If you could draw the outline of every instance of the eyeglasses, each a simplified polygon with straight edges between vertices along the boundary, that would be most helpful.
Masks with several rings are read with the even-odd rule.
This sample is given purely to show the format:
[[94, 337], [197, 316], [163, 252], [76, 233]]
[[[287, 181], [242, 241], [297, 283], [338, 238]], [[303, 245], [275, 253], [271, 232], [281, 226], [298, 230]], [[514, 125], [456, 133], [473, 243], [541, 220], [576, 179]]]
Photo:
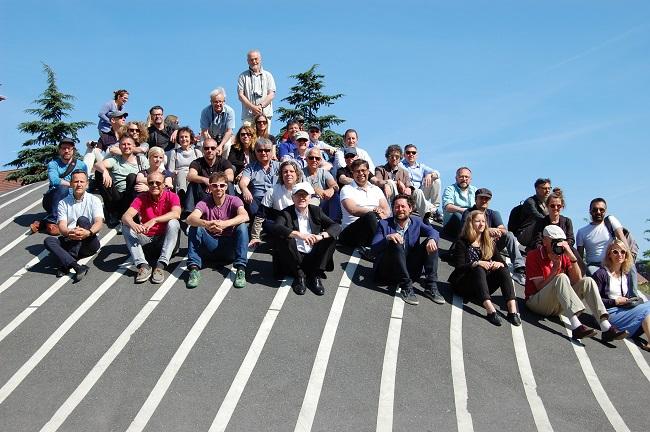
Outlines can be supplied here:
[[205, 151], [209, 151], [207, 150], [214, 151], [218, 148], [216, 146], [206, 147], [204, 145], [203, 150]]
[[562, 208], [562, 204], [549, 204], [549, 208], [556, 209], [560, 209]]
[[308, 156], [308, 160], [313, 161], [320, 161], [321, 159], [321, 157], [313, 156]]
[[605, 213], [606, 211], [606, 209], [604, 208], [592, 208], [591, 211], [593, 213]]
[[268, 124], [268, 121], [261, 120], [259, 120], [255, 122], [257, 123], [255, 124]]
[[255, 152], [260, 153], [267, 153], [271, 152], [271, 149], [265, 148], [260, 148], [255, 150], [257, 151]]
[[246, 136], [251, 137], [252, 135], [251, 133], [245, 132], [241, 132], [240, 135], [242, 137]]
[[214, 188], [223, 189], [225, 189], [227, 187], [227, 183], [210, 183], [210, 186]]
[[394, 155], [390, 155], [389, 154], [388, 159], [400, 159], [401, 157], [401, 155], [397, 154], [392, 154]]
[[369, 171], [365, 169], [361, 169], [353, 171], [353, 174], [367, 174]]
[[149, 186], [153, 186], [160, 187], [163, 183], [164, 182], [156, 181], [149, 181], [147, 182]]
[[413, 155], [417, 154], [417, 151], [405, 151], [405, 154], [409, 155]]
[[626, 256], [627, 252], [626, 251], [613, 249], [611, 252], [613, 254], [619, 256]]

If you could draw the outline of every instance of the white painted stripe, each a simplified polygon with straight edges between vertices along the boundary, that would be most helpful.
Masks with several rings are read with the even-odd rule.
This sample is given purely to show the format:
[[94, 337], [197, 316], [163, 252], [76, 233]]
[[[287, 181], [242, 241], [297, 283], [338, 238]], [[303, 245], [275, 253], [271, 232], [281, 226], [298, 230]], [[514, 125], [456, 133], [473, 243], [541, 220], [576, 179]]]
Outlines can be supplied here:
[[294, 431], [297, 432], [306, 432], [311, 430], [318, 404], [331, 351], [339, 322], [348, 293], [352, 278], [360, 260], [360, 256], [356, 249], [347, 264], [339, 285], [324, 328], [310, 376], [305, 395]]
[[57, 410], [51, 419], [41, 428], [41, 432], [52, 432], [57, 430], [65, 421], [73, 411], [86, 396], [131, 339], [132, 336], [142, 325], [175, 283], [185, 269], [184, 265], [185, 261], [181, 261], [168, 277], [120, 335], [111, 346], [104, 354], [75, 390]]
[[40, 199], [35, 202], [24, 208], [20, 211], [16, 213], [10, 218], [1, 223], [0, 224], [0, 230], [4, 228], [15, 221], [18, 217], [24, 214], [41, 203]]
[[40, 362], [61, 339], [67, 332], [124, 273], [127, 268], [121, 267], [109, 276], [107, 280], [103, 283], [73, 312], [54, 332], [46, 341], [14, 375], [0, 389], [0, 405], [6, 399], [25, 378]]
[[[603, 387], [595, 371], [583, 345], [579, 342], [571, 340], [572, 345], [586, 379], [598, 403], [615, 431], [630, 431], [622, 418], [614, 406]], [[564, 315], [559, 315], [565, 327], [565, 330], [570, 339], [572, 334], [570, 322]]]
[[[233, 283], [235, 274], [232, 270], [229, 275], [224, 280], [210, 301], [188, 333], [175, 353], [143, 405], [129, 426], [126, 432], [142, 431], [146, 426], [185, 360], [194, 345], [228, 293]], [[253, 252], [249, 251], [248, 255], [249, 259]]]
[[511, 326], [512, 337], [516, 356], [517, 363], [525, 392], [533, 417], [535, 423], [538, 431], [543, 432], [552, 432], [553, 430], [545, 408], [541, 399], [537, 392], [537, 387], [527, 351], [527, 349], [522, 326]]
[[[22, 190], [31, 186], [33, 185], [29, 184], [28, 185], [24, 185], [19, 187], [15, 189], [4, 193], [0, 195], [0, 198], [2, 198], [9, 195]], [[45, 184], [47, 184], [46, 182]]]
[[44, 187], [45, 186], [49, 184], [45, 183], [38, 186], [16, 197], [0, 205], [0, 209], [1, 209], [24, 197], [33, 192]]
[[650, 380], [650, 368], [648, 364], [640, 350], [636, 345], [629, 340], [625, 338], [625, 344], [630, 352], [637, 365], [644, 375], [649, 382]]
[[461, 297], [454, 295], [451, 311], [450, 334], [450, 355], [452, 374], [452, 379], [454, 390], [454, 398], [458, 430], [462, 432], [466, 431], [473, 432], [473, 427], [472, 418], [467, 406], [468, 398], [468, 393], [464, 367], [462, 332], [462, 327], [463, 305]]
[[49, 253], [47, 250], [45, 250], [31, 260], [24, 266], [17, 271], [4, 282], [0, 286], [0, 294], [10, 287], [18, 280], [32, 267], [37, 264], [45, 258]]
[[[59, 279], [51, 286], [15, 318], [0, 331], [0, 341], [10, 334], [34, 312], [71, 279], [70, 275], [65, 275]], [[109, 241], [116, 235], [116, 231], [111, 229], [100, 241], [100, 247], [105, 245]], [[5, 289], [9, 286], [17, 281], [27, 270], [23, 271], [27, 266], [18, 271], [22, 272], [19, 277], [11, 276], [7, 282], [11, 280], [11, 284], [1, 287]], [[79, 260], [79, 264], [85, 264], [91, 260], [95, 255]]]
[[225, 431], [239, 400], [262, 351], [276, 319], [282, 307], [290, 288], [291, 280], [284, 282], [280, 287], [277, 292], [238, 371], [210, 427], [209, 432]]
[[28, 229], [27, 231], [22, 234], [17, 238], [10, 243], [8, 244], [0, 250], [0, 257], [4, 255], [7, 252], [12, 249], [19, 243], [25, 239], [31, 234], [32, 234], [31, 229]]
[[395, 383], [399, 345], [403, 315], [404, 303], [400, 295], [400, 290], [398, 289], [395, 294], [391, 313], [384, 355], [381, 379], [380, 384], [376, 430], [379, 432], [391, 432], [393, 428], [393, 417], [394, 401]]

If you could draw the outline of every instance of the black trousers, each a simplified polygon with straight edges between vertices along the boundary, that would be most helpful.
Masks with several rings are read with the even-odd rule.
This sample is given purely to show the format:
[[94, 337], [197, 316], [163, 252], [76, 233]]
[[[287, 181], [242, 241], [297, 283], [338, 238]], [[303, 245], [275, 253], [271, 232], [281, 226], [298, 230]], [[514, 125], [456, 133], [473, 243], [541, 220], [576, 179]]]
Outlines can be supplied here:
[[506, 300], [510, 300], [515, 299], [515, 292], [513, 284], [508, 268], [504, 267], [489, 272], [478, 266], [472, 268], [459, 279], [458, 282], [452, 285], [453, 290], [459, 295], [465, 298], [478, 300], [481, 303], [487, 300], [491, 300], [491, 294], [501, 287], [502, 294]]
[[429, 255], [426, 250], [426, 244], [429, 239], [424, 239], [412, 248], [407, 253], [404, 247], [393, 242], [389, 241], [385, 250], [382, 256], [377, 258], [374, 268], [374, 277], [377, 282], [383, 284], [397, 284], [402, 288], [411, 286], [414, 282], [418, 281], [424, 268], [424, 282], [423, 286], [425, 289], [430, 288], [437, 282], [438, 277], [437, 273], [438, 269], [438, 252]]
[[273, 258], [273, 269], [276, 276], [290, 275], [296, 277], [302, 272], [305, 275], [313, 275], [317, 276], [322, 272], [333, 270], [333, 256], [335, 249], [336, 242], [334, 238], [329, 237], [320, 241], [314, 245], [309, 253], [303, 253], [299, 252], [294, 239], [275, 239], [274, 243]]
[[137, 194], [135, 191], [136, 174], [129, 174], [126, 178], [126, 188], [122, 193], [116, 189], [114, 184], [110, 187], [105, 187], [103, 183], [103, 173], [96, 171], [95, 176], [95, 180], [96, 184], [99, 188], [104, 204], [105, 213], [107, 217], [112, 216], [119, 220], [130, 206]]
[[[69, 269], [80, 259], [94, 254], [100, 249], [100, 243], [96, 235], [94, 235], [83, 240], [72, 240], [66, 237], [49, 237], [45, 239], [45, 248], [56, 256], [62, 267]], [[93, 225], [87, 217], [83, 216], [77, 220], [77, 226], [81, 227], [88, 230]]]
[[361, 246], [369, 246], [377, 228], [379, 217], [375, 212], [371, 211], [360, 217], [354, 222], [346, 227], [341, 233], [339, 238], [339, 242], [345, 245], [354, 247]]

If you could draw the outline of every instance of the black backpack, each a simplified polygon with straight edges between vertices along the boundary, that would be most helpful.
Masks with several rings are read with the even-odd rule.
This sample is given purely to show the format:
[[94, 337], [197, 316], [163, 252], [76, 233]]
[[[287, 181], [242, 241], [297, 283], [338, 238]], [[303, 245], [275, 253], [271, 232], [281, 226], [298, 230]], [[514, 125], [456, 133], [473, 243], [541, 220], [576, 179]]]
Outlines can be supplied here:
[[524, 201], [521, 201], [519, 205], [515, 206], [510, 212], [507, 225], [508, 231], [512, 232], [513, 234], [517, 235], [522, 228], [522, 226], [526, 221], [526, 217], [524, 211]]

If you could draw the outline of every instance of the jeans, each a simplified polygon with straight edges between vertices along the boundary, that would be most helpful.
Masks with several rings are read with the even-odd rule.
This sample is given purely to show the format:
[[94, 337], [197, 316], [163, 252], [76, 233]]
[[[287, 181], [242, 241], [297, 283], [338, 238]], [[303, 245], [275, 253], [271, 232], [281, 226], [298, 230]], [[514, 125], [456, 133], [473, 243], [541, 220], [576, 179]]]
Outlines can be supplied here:
[[59, 202], [67, 196], [70, 190], [68, 186], [60, 185], [52, 187], [45, 193], [49, 195], [50, 208], [44, 208], [47, 213], [45, 220], [51, 223], [57, 223], [58, 215], [58, 206]]
[[167, 222], [167, 227], [165, 232], [152, 237], [142, 234], [135, 233], [131, 228], [124, 231], [124, 235], [128, 250], [136, 266], [143, 264], [147, 264], [147, 262], [142, 246], [151, 243], [161, 245], [161, 252], [158, 261], [166, 265], [168, 265], [177, 242], [180, 230], [179, 220], [173, 219]]
[[512, 232], [508, 231], [507, 233], [499, 238], [496, 243], [498, 249], [500, 250], [505, 248], [512, 263], [514, 269], [525, 267], [525, 261], [521, 254], [518, 246], [518, 242], [516, 238]]
[[[100, 243], [96, 235], [92, 236], [83, 240], [72, 240], [66, 237], [49, 237], [45, 239], [45, 248], [52, 253], [53, 253], [64, 268], [68, 269], [77, 263], [77, 260], [94, 254], [100, 249]], [[87, 217], [82, 216], [77, 219], [77, 226], [88, 230], [93, 225]]]
[[238, 224], [231, 237], [213, 237], [205, 228], [199, 227], [190, 227], [188, 239], [188, 266], [193, 266], [202, 267], [203, 257], [209, 255], [214, 259], [218, 260], [233, 261], [234, 267], [245, 267], [247, 263], [248, 244], [249, 240], [247, 223]]

